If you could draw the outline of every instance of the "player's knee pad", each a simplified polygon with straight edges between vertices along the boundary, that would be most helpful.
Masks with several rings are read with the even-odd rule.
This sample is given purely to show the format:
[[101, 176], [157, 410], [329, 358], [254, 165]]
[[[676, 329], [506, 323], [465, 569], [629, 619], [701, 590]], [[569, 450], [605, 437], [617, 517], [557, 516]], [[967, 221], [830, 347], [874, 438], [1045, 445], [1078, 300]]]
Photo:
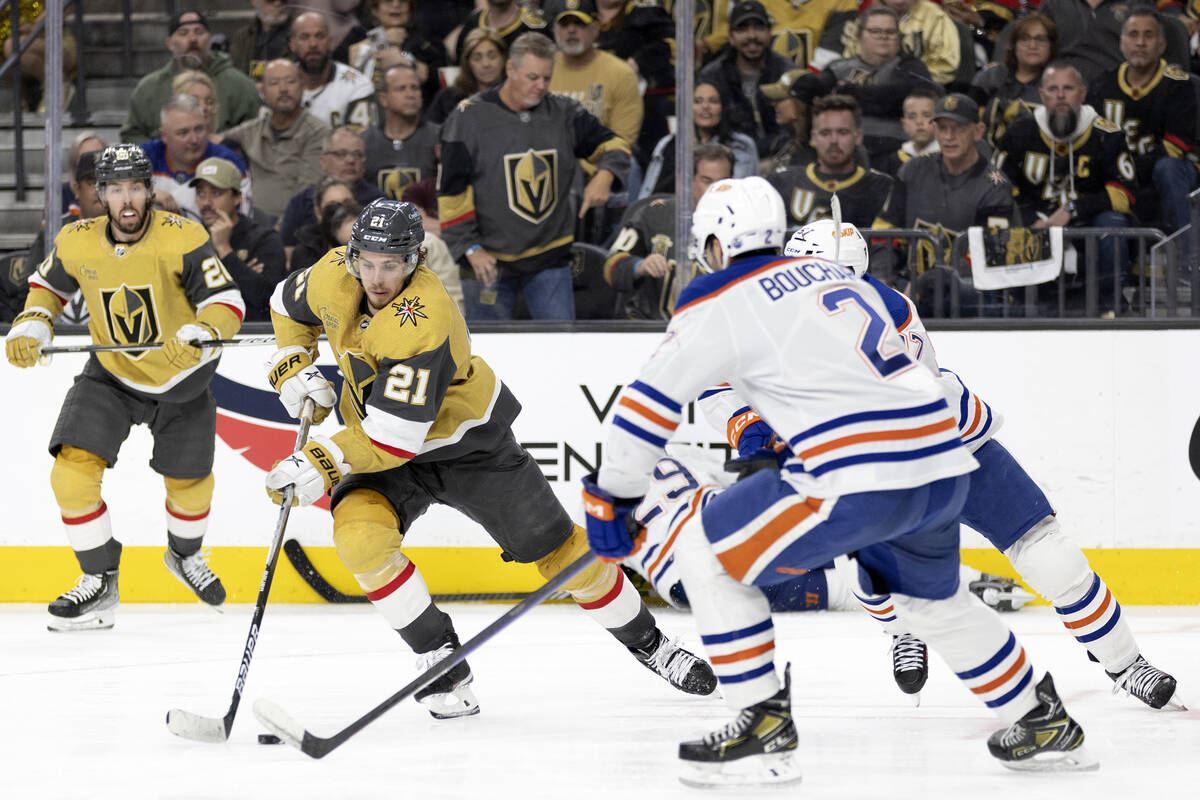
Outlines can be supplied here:
[[1035, 525], [1004, 553], [1028, 585], [1055, 605], [1066, 605], [1076, 600], [1090, 585], [1093, 578], [1092, 569], [1078, 545], [1065, 534], [1054, 516], [1048, 516]]
[[210, 507], [215, 484], [214, 475], [210, 472], [207, 476], [197, 479], [177, 479], [164, 476], [164, 481], [167, 502], [170, 508], [182, 512], [204, 512]]
[[70, 446], [63, 446], [55, 459], [51, 472], [51, 487], [60, 510], [66, 515], [74, 515], [94, 510], [100, 506], [102, 477], [107, 465], [103, 458], [88, 451]]
[[[596, 560], [567, 582], [562, 589], [585, 601], [604, 596], [612, 587], [616, 579], [616, 566], [602, 561]], [[534, 563], [542, 577], [549, 580], [590, 550], [586, 534], [582, 527], [574, 525], [571, 534], [562, 544], [549, 554]]]
[[333, 538], [337, 554], [344, 565], [362, 581], [381, 572], [393, 572], [398, 563], [402, 569], [408, 561], [400, 552], [403, 536], [399, 528], [399, 520], [391, 504], [380, 494], [371, 490], [354, 490], [342, 498], [333, 511], [334, 521]]

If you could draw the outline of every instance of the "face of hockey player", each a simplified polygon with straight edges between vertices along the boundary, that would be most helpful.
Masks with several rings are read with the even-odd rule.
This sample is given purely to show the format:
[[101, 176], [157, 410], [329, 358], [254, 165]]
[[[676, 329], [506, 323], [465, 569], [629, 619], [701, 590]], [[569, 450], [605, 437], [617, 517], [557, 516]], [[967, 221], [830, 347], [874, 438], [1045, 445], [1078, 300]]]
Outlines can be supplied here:
[[1044, 73], [1039, 93], [1041, 100], [1047, 111], [1049, 127], [1056, 138], [1063, 138], [1073, 131], [1078, 119], [1078, 115], [1086, 96], [1086, 88], [1078, 71], [1071, 67], [1047, 69]]
[[763, 59], [770, 44], [770, 30], [760, 19], [752, 18], [743, 21], [737, 28], [730, 31], [730, 45], [743, 60], [754, 62]]
[[328, 146], [320, 157], [320, 164], [325, 175], [345, 180], [353, 184], [362, 179], [365, 171], [365, 148], [360, 137], [351, 131], [339, 131], [333, 135]]
[[140, 236], [148, 220], [152, 192], [142, 180], [118, 180], [105, 185], [103, 201], [110, 219], [114, 238], [120, 241], [132, 241]]
[[693, 120], [698, 131], [705, 132], [713, 130], [720, 124], [722, 112], [722, 104], [720, 94], [715, 86], [706, 83], [695, 86], [693, 97]]
[[222, 214], [230, 219], [236, 221], [241, 195], [232, 189], [221, 189], [203, 180], [196, 183], [195, 194], [198, 209], [206, 227], [210, 227], [221, 219]]
[[900, 40], [898, 22], [887, 14], [872, 14], [864, 18], [859, 31], [860, 54], [863, 60], [869, 64], [876, 65], [882, 64], [896, 57], [900, 51]]
[[506, 80], [502, 88], [502, 100], [516, 110], [527, 110], [536, 107], [546, 95], [553, 72], [553, 60], [540, 57], [527, 52], [517, 63], [509, 59], [506, 64]]
[[357, 265], [369, 308], [374, 313], [381, 311], [399, 294], [411, 270], [407, 262], [398, 255], [363, 252], [359, 254]]
[[710, 160], [701, 160], [697, 162], [694, 173], [692, 195], [694, 208], [707, 189], [715, 182], [732, 177], [732, 171], [731, 164], [726, 160], [722, 158]]
[[385, 111], [414, 121], [420, 114], [422, 106], [422, 97], [420, 84], [415, 70], [401, 66], [390, 69], [384, 77], [384, 86], [379, 98]]
[[[200, 69], [207, 59], [211, 43], [211, 34], [197, 16], [191, 17], [185, 14], [182, 24], [165, 39], [166, 46], [180, 66], [186, 69]], [[195, 20], [192, 22], [186, 22], [190, 18]]]
[[411, 10], [410, 0], [376, 0], [372, 4], [374, 14], [384, 29], [408, 26], [410, 20]]
[[599, 22], [587, 23], [575, 15], [566, 15], [554, 23], [554, 38], [559, 48], [566, 56], [573, 57], [584, 55], [593, 49], [599, 34]]
[[299, 109], [302, 95], [299, 66], [293, 61], [282, 59], [278, 59], [268, 63], [264, 68], [261, 79], [260, 90], [265, 106], [274, 113], [286, 116], [293, 114]]
[[1127, 18], [1122, 29], [1120, 41], [1120, 49], [1125, 59], [1135, 70], [1144, 71], [1156, 66], [1165, 49], [1165, 41], [1162, 36], [1159, 24], [1154, 17], [1147, 15], [1136, 15]]
[[307, 12], [297, 17], [293, 24], [289, 47], [298, 60], [304, 72], [311, 75], [322, 74], [329, 62], [332, 45], [328, 26], [323, 16], [312, 12]]
[[934, 138], [933, 116], [935, 111], [935, 101], [931, 98], [917, 96], [907, 98], [904, 102], [901, 123], [906, 136], [919, 149], [928, 145]]
[[855, 123], [853, 112], [844, 110], [833, 110], [820, 113], [814, 120], [809, 142], [816, 152], [818, 165], [823, 171], [836, 174], [848, 172], [853, 168], [855, 151], [862, 140], [862, 131]]
[[191, 172], [202, 159], [208, 142], [209, 124], [203, 114], [182, 110], [171, 110], [164, 117], [160, 132], [166, 148], [168, 161], [172, 169]]
[[504, 59], [500, 51], [492, 41], [483, 40], [471, 52], [468, 58], [468, 66], [477, 83], [482, 87], [492, 87], [501, 80]]

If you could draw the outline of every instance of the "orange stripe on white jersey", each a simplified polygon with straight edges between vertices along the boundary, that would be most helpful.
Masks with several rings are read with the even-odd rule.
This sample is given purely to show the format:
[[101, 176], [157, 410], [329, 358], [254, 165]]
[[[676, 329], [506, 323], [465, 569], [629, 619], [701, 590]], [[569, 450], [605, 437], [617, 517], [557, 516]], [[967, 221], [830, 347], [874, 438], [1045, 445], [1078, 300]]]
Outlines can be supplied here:
[[738, 581], [749, 583], [783, 550], [798, 538], [827, 519], [835, 504], [818, 498], [792, 495], [775, 504], [735, 534], [713, 544], [717, 557], [730, 575]]
[[819, 455], [825, 455], [835, 450], [869, 442], [909, 440], [933, 435], [958, 426], [953, 417], [945, 417], [943, 420], [916, 428], [896, 429], [861, 433], [825, 442], [818, 446], [796, 453], [801, 459], [809, 459]]

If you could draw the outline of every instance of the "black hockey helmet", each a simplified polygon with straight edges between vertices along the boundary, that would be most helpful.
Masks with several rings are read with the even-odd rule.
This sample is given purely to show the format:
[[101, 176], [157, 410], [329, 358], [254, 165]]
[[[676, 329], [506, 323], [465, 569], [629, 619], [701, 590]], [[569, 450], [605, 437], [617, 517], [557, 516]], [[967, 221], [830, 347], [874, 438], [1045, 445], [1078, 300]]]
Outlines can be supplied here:
[[420, 211], [414, 204], [381, 197], [369, 204], [359, 215], [352, 228], [350, 239], [346, 249], [346, 264], [352, 275], [359, 276], [358, 261], [360, 253], [364, 252], [399, 255], [410, 264], [410, 273], [418, 264], [425, 234]]
[[140, 146], [133, 144], [123, 143], [106, 147], [97, 159], [95, 167], [95, 178], [98, 188], [102, 188], [106, 183], [122, 180], [143, 180], [149, 187], [152, 179], [152, 168], [149, 159]]

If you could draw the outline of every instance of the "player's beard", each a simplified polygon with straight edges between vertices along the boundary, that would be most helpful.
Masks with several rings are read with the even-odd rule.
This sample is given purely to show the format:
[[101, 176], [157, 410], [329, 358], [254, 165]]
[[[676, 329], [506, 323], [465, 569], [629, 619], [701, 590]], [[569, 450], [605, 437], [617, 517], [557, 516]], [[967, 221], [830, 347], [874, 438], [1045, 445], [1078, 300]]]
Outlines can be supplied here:
[[[140, 210], [131, 203], [127, 203], [118, 211], [117, 215], [113, 215], [110, 208], [109, 214], [112, 224], [121, 234], [132, 235], [139, 233], [145, 225], [149, 212], [149, 198], [145, 205]], [[135, 220], [124, 221], [122, 214], [127, 210], [133, 210], [137, 215]]]
[[1060, 140], [1068, 137], [1075, 129], [1078, 122], [1078, 113], [1072, 109], [1050, 111], [1047, 115], [1047, 123], [1053, 137]]

